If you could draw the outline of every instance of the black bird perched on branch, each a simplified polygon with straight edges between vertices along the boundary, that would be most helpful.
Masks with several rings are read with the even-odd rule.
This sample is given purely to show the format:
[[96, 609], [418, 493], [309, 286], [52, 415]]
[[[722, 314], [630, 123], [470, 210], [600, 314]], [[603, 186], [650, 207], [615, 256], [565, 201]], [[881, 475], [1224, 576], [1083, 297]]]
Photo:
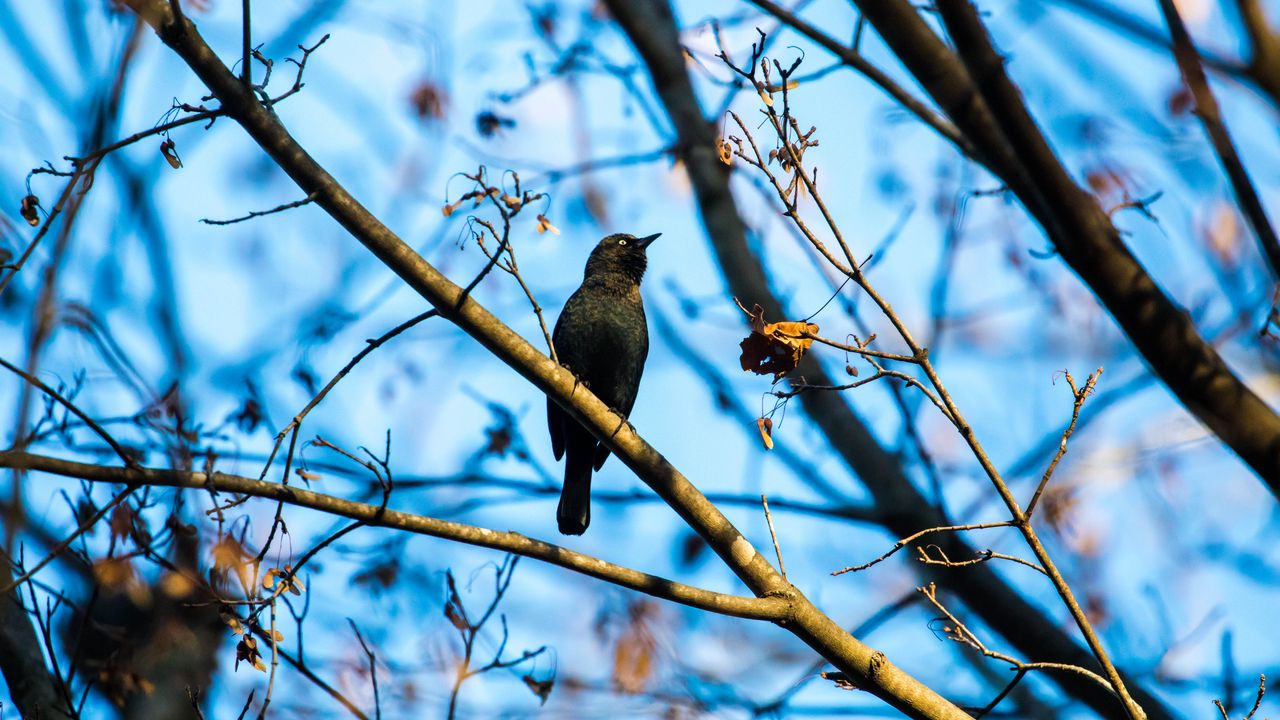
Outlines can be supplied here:
[[[659, 235], [637, 238], [628, 234], [613, 234], [602, 239], [587, 259], [583, 283], [565, 304], [552, 333], [558, 360], [624, 420], [633, 408], [648, 351], [647, 324], [639, 287], [647, 266], [646, 249]], [[564, 484], [557, 512], [559, 531], [570, 536], [584, 533], [590, 521], [590, 485], [593, 469], [598, 471], [610, 453], [606, 446], [556, 404], [548, 398], [548, 423], [553, 449], [557, 461], [567, 455]]]

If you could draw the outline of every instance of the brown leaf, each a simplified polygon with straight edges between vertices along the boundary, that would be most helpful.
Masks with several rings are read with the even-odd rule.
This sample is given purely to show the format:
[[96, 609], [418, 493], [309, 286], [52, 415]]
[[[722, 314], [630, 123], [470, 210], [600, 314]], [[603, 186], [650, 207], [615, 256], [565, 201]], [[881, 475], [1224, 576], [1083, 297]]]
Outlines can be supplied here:
[[247, 591], [252, 585], [248, 560], [251, 556], [238, 541], [228, 534], [217, 542], [212, 550], [215, 572], [224, 576], [229, 571], [235, 570], [243, 588]]
[[134, 512], [131, 506], [124, 504], [120, 504], [112, 512], [108, 523], [111, 533], [112, 540], [122, 540], [130, 537], [134, 522]]
[[740, 361], [742, 369], [760, 375], [773, 374], [775, 381], [797, 366], [800, 360], [813, 343], [812, 338], [806, 336], [818, 333], [819, 325], [801, 321], [765, 322], [761, 306], [756, 304], [749, 314], [752, 333], [740, 343], [741, 352]]
[[161, 144], [160, 149], [163, 155], [169, 164], [174, 169], [179, 169], [183, 167], [182, 162], [176, 151], [176, 147], [174, 141], [167, 137]]
[[181, 573], [173, 572], [166, 572], [159, 581], [158, 586], [165, 595], [171, 598], [184, 598], [191, 594], [196, 588], [195, 583], [189, 578]]
[[486, 138], [491, 138], [500, 134], [502, 130], [507, 129], [514, 128], [516, 124], [515, 120], [505, 117], [500, 116], [491, 111], [483, 111], [478, 113], [475, 119], [477, 131], [480, 135]]
[[470, 629], [471, 625], [467, 619], [451, 572], [446, 572], [448, 596], [444, 609], [445, 616], [456, 629], [463, 631]]
[[770, 451], [774, 446], [774, 442], [771, 435], [773, 426], [772, 418], [762, 417], [757, 419], [757, 423], [765, 449]]
[[409, 99], [415, 113], [420, 120], [439, 120], [444, 117], [448, 101], [447, 95], [443, 89], [428, 80], [424, 80], [417, 85], [411, 93]]
[[626, 630], [619, 638], [615, 646], [613, 680], [615, 686], [620, 692], [634, 694], [644, 692], [650, 679], [654, 673], [656, 642], [649, 627], [650, 604], [646, 601], [638, 601], [629, 609], [630, 622]]
[[540, 704], [544, 705], [550, 694], [554, 685], [554, 679], [538, 680], [531, 675], [527, 674], [521, 678], [527, 687], [540, 699]]
[[720, 161], [727, 166], [731, 166], [733, 162], [733, 152], [732, 147], [728, 141], [721, 139], [717, 143], [717, 148]]
[[22, 198], [20, 210], [20, 214], [28, 223], [32, 227], [39, 225], [40, 221], [38, 211], [39, 201], [36, 195], [29, 194]]
[[1194, 96], [1190, 89], [1185, 83], [1179, 82], [1178, 86], [1172, 91], [1167, 100], [1167, 105], [1170, 115], [1177, 117], [1187, 115], [1193, 111], [1195, 104]]
[[245, 629], [239, 618], [232, 609], [226, 606], [222, 606], [219, 610], [219, 616], [222, 621], [229, 626], [234, 633], [238, 635], [245, 633]]
[[550, 221], [543, 215], [539, 214], [537, 217], [538, 224], [536, 229], [538, 233], [544, 233], [549, 231], [554, 234], [558, 235], [560, 234], [560, 230], [550, 223]]
[[261, 654], [258, 649], [256, 640], [252, 635], [245, 634], [237, 644], [236, 649], [236, 669], [241, 660], [249, 663], [256, 669], [265, 673], [266, 667], [261, 658]]

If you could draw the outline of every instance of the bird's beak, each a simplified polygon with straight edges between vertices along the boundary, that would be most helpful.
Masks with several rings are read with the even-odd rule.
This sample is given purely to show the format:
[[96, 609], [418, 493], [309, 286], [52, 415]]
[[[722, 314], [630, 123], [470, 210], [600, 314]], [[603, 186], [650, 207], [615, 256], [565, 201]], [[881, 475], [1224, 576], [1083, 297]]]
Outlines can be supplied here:
[[646, 249], [653, 241], [660, 237], [661, 233], [657, 233], [652, 235], [640, 238], [638, 238], [636, 242], [640, 249]]

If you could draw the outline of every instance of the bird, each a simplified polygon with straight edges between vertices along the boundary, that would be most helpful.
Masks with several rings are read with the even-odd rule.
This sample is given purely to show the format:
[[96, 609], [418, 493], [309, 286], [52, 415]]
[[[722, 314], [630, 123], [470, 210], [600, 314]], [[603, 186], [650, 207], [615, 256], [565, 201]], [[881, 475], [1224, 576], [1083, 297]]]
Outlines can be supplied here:
[[[647, 267], [646, 249], [661, 233], [642, 237], [625, 234], [610, 234], [601, 240], [587, 258], [582, 285], [569, 297], [555, 324], [551, 340], [559, 362], [625, 421], [634, 405], [648, 352], [648, 327], [639, 287]], [[590, 523], [590, 484], [593, 471], [599, 470], [610, 453], [607, 447], [549, 397], [546, 414], [555, 459], [566, 458], [564, 483], [557, 511], [557, 525], [563, 535], [582, 535]]]

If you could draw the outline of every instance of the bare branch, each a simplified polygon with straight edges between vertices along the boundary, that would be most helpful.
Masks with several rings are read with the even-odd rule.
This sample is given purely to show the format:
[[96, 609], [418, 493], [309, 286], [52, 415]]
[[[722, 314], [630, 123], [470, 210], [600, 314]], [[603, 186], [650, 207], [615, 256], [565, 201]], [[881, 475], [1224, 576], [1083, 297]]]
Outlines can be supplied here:
[[385, 527], [508, 552], [536, 559], [663, 599], [723, 614], [753, 619], [780, 620], [790, 615], [790, 602], [778, 597], [753, 598], [717, 593], [644, 573], [511, 532], [501, 532], [360, 503], [295, 487], [227, 474], [141, 468], [119, 468], [75, 462], [22, 452], [0, 452], [0, 467], [47, 472], [94, 482], [126, 483], [147, 486], [216, 490], [270, 499], [360, 521], [371, 527]]

